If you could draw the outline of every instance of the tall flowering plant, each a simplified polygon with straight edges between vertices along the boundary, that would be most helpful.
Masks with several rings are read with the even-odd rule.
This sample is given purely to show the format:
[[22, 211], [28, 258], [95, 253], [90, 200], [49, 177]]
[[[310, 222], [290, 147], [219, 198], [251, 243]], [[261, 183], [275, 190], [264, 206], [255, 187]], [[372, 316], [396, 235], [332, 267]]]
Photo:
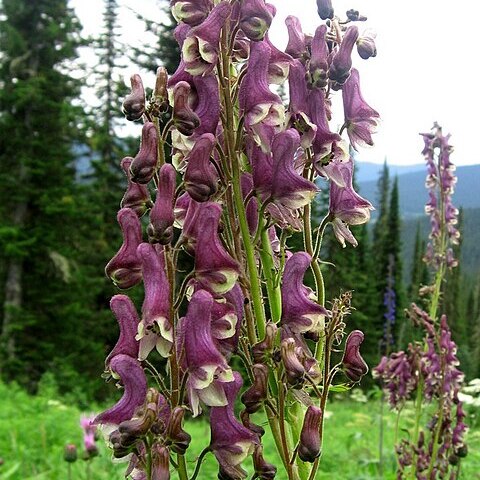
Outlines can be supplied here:
[[[173, 469], [181, 480], [197, 478], [204, 455], [213, 454], [219, 465], [219, 480], [245, 479], [244, 461], [251, 456], [256, 479], [273, 479], [278, 469], [263, 457], [262, 435], [272, 435], [289, 480], [314, 479], [321, 456], [326, 402], [330, 391], [348, 389], [369, 371], [359, 351], [364, 335], [358, 330], [347, 335], [346, 322], [350, 304], [349, 292], [327, 303], [319, 256], [323, 234], [329, 224], [340, 243], [358, 244], [348, 226], [368, 222], [372, 205], [354, 191], [352, 184], [354, 161], [349, 152], [371, 142], [379, 117], [361, 95], [358, 71], [351, 67], [354, 46], [363, 59], [376, 54], [372, 37], [361, 37], [357, 23], [366, 19], [352, 9], [344, 20], [336, 16], [329, 1], [317, 1], [321, 23], [313, 36], [303, 33], [299, 20], [291, 15], [286, 21], [289, 39], [285, 53], [274, 46], [267, 34], [276, 9], [262, 0], [171, 0], [172, 13], [179, 22], [174, 34], [183, 52], [178, 69], [170, 75], [160, 67], [152, 97], [147, 103], [141, 77], [132, 76], [132, 90], [122, 106], [128, 120], [144, 122], [139, 153], [120, 162], [128, 181], [117, 217], [123, 236], [123, 243], [105, 271], [121, 291], [142, 283], [145, 294], [140, 313], [126, 294], [114, 295], [110, 305], [120, 327], [120, 338], [105, 360], [106, 376], [118, 379], [124, 396], [95, 420], [107, 430], [114, 457], [130, 462], [125, 475], [135, 479], [169, 479]], [[185, 456], [191, 439], [184, 427], [184, 419], [207, 413], [212, 434], [193, 472], [188, 472]], [[318, 191], [315, 180], [320, 175], [330, 182], [329, 212], [315, 232], [311, 224], [311, 203]], [[304, 251], [291, 251], [287, 239], [294, 230], [303, 232]], [[288, 83], [289, 101], [286, 107], [270, 85]], [[343, 97], [343, 112], [334, 117], [330, 99], [336, 92]], [[261, 410], [268, 421], [269, 433], [253, 421], [252, 415]], [[311, 268], [315, 279], [315, 292], [304, 284], [304, 274]], [[192, 270], [183, 275], [179, 266], [189, 255]], [[330, 119], [343, 124], [338, 133], [330, 130]], [[154, 366], [152, 353], [155, 349], [165, 360]], [[236, 400], [243, 405], [238, 417], [234, 410]], [[232, 368], [242, 362], [242, 374]], [[156, 387], [148, 386], [152, 376]]]
[[458, 211], [453, 205], [451, 198], [456, 181], [454, 166], [450, 160], [452, 148], [449, 142], [449, 135], [445, 136], [439, 126], [435, 124], [432, 133], [422, 134], [425, 144], [423, 152], [428, 170], [426, 182], [429, 194], [429, 200], [425, 209], [431, 220], [430, 240], [424, 260], [431, 267], [434, 284], [422, 287], [420, 292], [426, 299], [427, 308], [423, 309], [413, 303], [407, 314], [416, 326], [424, 331], [423, 341], [409, 344], [407, 350], [396, 352], [384, 357], [374, 371], [374, 375], [380, 378], [391, 407], [397, 411], [399, 419], [407, 401], [413, 400], [415, 409], [415, 424], [407, 438], [397, 439], [396, 449], [399, 479], [415, 478], [427, 480], [439, 478], [457, 479], [461, 458], [468, 454], [464, 438], [467, 428], [464, 422], [465, 415], [459, 395], [464, 376], [459, 367], [459, 362], [456, 355], [457, 347], [452, 339], [446, 316], [438, 314], [446, 269], [458, 266], [451, 247], [458, 242], [459, 233], [456, 227]]

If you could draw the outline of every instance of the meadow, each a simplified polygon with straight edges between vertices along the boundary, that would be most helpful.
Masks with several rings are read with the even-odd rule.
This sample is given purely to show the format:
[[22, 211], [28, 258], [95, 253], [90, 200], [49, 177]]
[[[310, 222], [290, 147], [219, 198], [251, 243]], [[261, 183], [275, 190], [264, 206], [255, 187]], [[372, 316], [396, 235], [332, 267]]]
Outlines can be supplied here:
[[[82, 447], [82, 432], [79, 426], [80, 414], [100, 410], [98, 406], [81, 410], [71, 399], [59, 397], [54, 388], [43, 388], [37, 396], [30, 396], [22, 389], [14, 385], [0, 384], [0, 458], [4, 461], [0, 468], [0, 480], [67, 480], [67, 464], [63, 459], [64, 446], [69, 442], [78, 446], [79, 458], [71, 467], [72, 480], [122, 480], [126, 464], [113, 464], [103, 441], [98, 440], [100, 455], [89, 463], [81, 459]], [[352, 396], [336, 396], [329, 404], [326, 427], [327, 431], [321, 470], [316, 477], [320, 479], [363, 480], [392, 480], [396, 478], [393, 448], [395, 425], [395, 416], [385, 408], [384, 421], [384, 451], [383, 476], [380, 472], [379, 459], [379, 430], [381, 405], [376, 391], [364, 396], [359, 389]], [[472, 427], [468, 433], [469, 454], [462, 465], [460, 478], [467, 480], [480, 479], [480, 423], [471, 410], [469, 422]], [[187, 428], [192, 437], [192, 443], [187, 456], [190, 475], [193, 471], [196, 458], [209, 439], [209, 426], [204, 420], [188, 421]], [[215, 480], [217, 473], [216, 463], [212, 455], [207, 455], [198, 478], [205, 480]], [[273, 444], [266, 442], [265, 447], [265, 456], [271, 463], [279, 463]], [[280, 471], [276, 478], [282, 480], [286, 479]], [[404, 415], [408, 422], [414, 415]], [[262, 423], [260, 415], [255, 421]]]

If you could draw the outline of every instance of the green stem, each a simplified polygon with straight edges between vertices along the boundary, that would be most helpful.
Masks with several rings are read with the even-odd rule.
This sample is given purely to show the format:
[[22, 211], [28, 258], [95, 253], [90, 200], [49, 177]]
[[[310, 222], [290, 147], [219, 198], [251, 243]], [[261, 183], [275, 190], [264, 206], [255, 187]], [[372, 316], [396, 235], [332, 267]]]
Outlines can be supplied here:
[[188, 480], [188, 474], [186, 465], [185, 456], [183, 455], [177, 454], [177, 459], [178, 469], [177, 469], [179, 477], [179, 480]]
[[207, 447], [202, 450], [197, 460], [196, 466], [193, 474], [190, 480], [195, 480], [197, 477], [200, 471], [201, 466], [204, 458], [210, 451], [210, 447]]
[[260, 256], [266, 281], [267, 291], [270, 308], [271, 317], [273, 322], [277, 322], [280, 321], [282, 311], [281, 292], [280, 286], [275, 277], [275, 268], [273, 260], [273, 254], [270, 240], [268, 234], [268, 230], [262, 228], [261, 238], [262, 240], [262, 247], [260, 251]]

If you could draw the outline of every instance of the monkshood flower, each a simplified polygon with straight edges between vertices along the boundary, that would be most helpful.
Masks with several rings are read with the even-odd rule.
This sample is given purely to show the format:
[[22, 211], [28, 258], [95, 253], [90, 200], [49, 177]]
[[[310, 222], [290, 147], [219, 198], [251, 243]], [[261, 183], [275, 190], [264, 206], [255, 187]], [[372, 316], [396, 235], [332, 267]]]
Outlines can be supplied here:
[[273, 465], [265, 461], [263, 457], [263, 448], [261, 444], [256, 444], [254, 450], [253, 457], [254, 469], [258, 479], [261, 480], [273, 480], [275, 477], [277, 472], [277, 468]]
[[187, 313], [178, 327], [178, 347], [179, 357], [184, 365], [188, 372], [187, 389], [190, 406], [195, 417], [200, 413], [200, 400], [209, 406], [227, 406], [227, 399], [224, 389], [226, 382], [233, 382], [233, 374], [225, 359], [215, 346], [211, 331], [211, 313], [214, 299], [206, 290], [199, 290], [193, 294], [188, 306]]
[[214, 7], [205, 20], [200, 24], [190, 30], [182, 46], [182, 53], [185, 64], [185, 70], [193, 76], [209, 74], [215, 68], [218, 58], [218, 51], [221, 31], [225, 23], [231, 12], [231, 8], [228, 1], [223, 1]]
[[352, 68], [350, 78], [346, 82], [342, 89], [342, 93], [346, 128], [352, 147], [357, 150], [359, 146], [373, 146], [372, 134], [376, 131], [379, 120], [379, 116], [378, 112], [369, 106], [364, 100], [360, 90], [359, 72]]
[[273, 45], [266, 34], [264, 38], [264, 43], [270, 47], [270, 55], [268, 65], [267, 80], [269, 84], [275, 84], [279, 85], [283, 84], [288, 77], [290, 64], [293, 60], [291, 56], [283, 52]]
[[409, 399], [411, 394], [417, 386], [418, 380], [418, 353], [410, 345], [408, 354], [403, 351], [393, 353], [388, 357], [383, 357], [379, 365], [373, 369], [374, 377], [380, 379], [384, 388], [389, 395], [389, 402], [392, 408], [401, 408], [405, 401]]
[[274, 201], [292, 210], [300, 208], [304, 206], [311, 201], [318, 191], [317, 186], [297, 173], [294, 167], [294, 158], [300, 146], [300, 137], [297, 131], [293, 129], [289, 129], [275, 136], [272, 145], [273, 162], [272, 183], [271, 195]]
[[171, 0], [170, 2], [172, 14], [178, 22], [183, 22], [188, 25], [193, 26], [199, 25], [201, 23], [206, 19], [213, 5], [212, 4], [211, 0]]
[[281, 356], [287, 378], [288, 383], [294, 386], [298, 386], [303, 383], [305, 374], [305, 368], [298, 358], [296, 348], [296, 341], [292, 338], [285, 338], [281, 343]]
[[368, 367], [360, 353], [360, 346], [364, 339], [364, 334], [359, 330], [354, 330], [348, 335], [345, 346], [344, 354], [342, 360], [342, 368], [346, 376], [353, 382], [359, 382], [363, 376], [368, 373]]
[[265, 329], [265, 335], [264, 339], [257, 343], [252, 347], [252, 352], [255, 363], [263, 363], [267, 361], [269, 356], [273, 351], [274, 344], [278, 329], [277, 325], [272, 322], [267, 322]]
[[115, 295], [110, 302], [110, 307], [116, 318], [120, 329], [119, 337], [116, 344], [105, 360], [105, 367], [108, 371], [111, 359], [120, 354], [128, 355], [133, 358], [138, 358], [139, 345], [135, 337], [139, 324], [139, 320], [135, 306], [128, 296], [124, 295]]
[[212, 335], [215, 344], [222, 355], [228, 360], [237, 350], [244, 313], [244, 302], [245, 298], [241, 288], [237, 283], [231, 290], [219, 298], [215, 298], [212, 308]]
[[170, 284], [166, 275], [165, 266], [164, 251], [162, 247], [155, 248], [152, 244], [142, 243], [137, 250], [138, 256], [142, 263], [142, 267], [145, 296], [142, 308], [142, 320], [138, 325], [138, 333], [135, 339], [139, 340], [139, 359], [142, 360], [146, 359], [151, 350], [156, 347], [157, 351], [164, 357], [168, 357], [173, 341], [173, 330], [170, 318]]
[[168, 441], [168, 445], [170, 446], [171, 450], [182, 455], [185, 454], [191, 441], [191, 436], [183, 428], [183, 421], [185, 413], [185, 408], [177, 406], [172, 410], [165, 435]]
[[303, 284], [303, 278], [308, 268], [310, 267], [311, 259], [310, 255], [305, 252], [296, 252], [287, 261], [285, 265], [281, 289], [282, 301], [282, 316], [281, 321], [283, 325], [287, 326], [294, 333], [303, 333], [311, 331], [316, 331], [323, 323], [325, 318], [329, 312], [322, 306], [310, 298], [313, 292]]
[[220, 107], [219, 88], [217, 78], [213, 75], [207, 75], [205, 76], [197, 76], [193, 77], [192, 81], [197, 97], [197, 103], [194, 108], [194, 111], [200, 121], [200, 125], [195, 130], [195, 135], [201, 135], [205, 133], [216, 134], [220, 116]]
[[159, 243], [163, 245], [171, 243], [173, 236], [174, 212], [174, 205], [176, 182], [176, 172], [174, 168], [171, 164], [164, 164], [160, 169], [158, 175], [158, 186], [156, 196], [155, 203], [150, 213], [150, 222], [147, 228], [148, 239], [152, 243]]
[[141, 143], [139, 151], [130, 165], [131, 178], [134, 183], [147, 184], [153, 177], [157, 164], [157, 148], [158, 142], [157, 129], [154, 123], [150, 122], [146, 122], [143, 126]]
[[240, 7], [240, 26], [247, 38], [253, 41], [261, 41], [270, 27], [273, 17], [273, 16], [266, 4], [264, 0], [242, 0]]
[[206, 202], [217, 191], [218, 175], [216, 169], [210, 160], [210, 157], [216, 143], [215, 137], [210, 133], [206, 133], [198, 137], [193, 148], [186, 158], [187, 166], [184, 176], [185, 189], [193, 200], [200, 202]]
[[152, 446], [152, 463], [151, 480], [170, 480], [170, 473], [169, 469], [170, 465], [170, 453], [168, 448], [157, 443]]
[[123, 112], [127, 120], [136, 121], [142, 118], [145, 108], [145, 93], [142, 80], [139, 74], [135, 74], [130, 77], [131, 87], [131, 92], [125, 99], [122, 106]]
[[327, 29], [326, 25], [321, 25], [316, 30], [312, 41], [311, 50], [311, 56], [308, 69], [309, 77], [309, 83], [315, 88], [323, 88], [327, 86], [328, 80], [328, 68], [329, 70], [328, 59], [329, 52], [326, 39]]
[[225, 294], [235, 286], [239, 273], [239, 266], [237, 261], [233, 259], [225, 249], [218, 234], [220, 215], [212, 208], [202, 210], [202, 215], [197, 217], [196, 224], [195, 271], [195, 277], [200, 284], [205, 288], [219, 295]]
[[133, 157], [125, 157], [121, 162], [121, 167], [127, 177], [128, 185], [120, 204], [120, 208], [129, 208], [135, 211], [136, 214], [140, 217], [144, 215], [152, 206], [152, 202], [150, 196], [147, 186], [133, 182], [131, 179], [130, 167], [133, 160]]
[[268, 377], [269, 370], [267, 366], [263, 364], [255, 364], [252, 366], [254, 377], [251, 387], [242, 394], [241, 400], [244, 405], [246, 410], [249, 414], [253, 414], [261, 408], [262, 404], [267, 397]]
[[210, 446], [219, 464], [220, 471], [219, 478], [223, 480], [241, 480], [247, 477], [247, 472], [242, 469], [241, 464], [247, 456], [253, 453], [255, 444], [259, 443], [256, 435], [246, 428], [235, 418], [234, 411], [234, 402], [243, 383], [241, 376], [238, 372], [234, 372], [232, 382], [224, 384], [225, 393], [227, 400], [226, 406], [218, 407], [212, 407], [210, 413], [211, 441]]
[[175, 86], [173, 90], [174, 103], [173, 108], [173, 121], [176, 128], [182, 135], [191, 136], [196, 128], [200, 126], [200, 120], [189, 104], [189, 97], [191, 89], [190, 84], [184, 81], [179, 81]]
[[370, 212], [373, 208], [370, 202], [356, 193], [353, 187], [353, 158], [348, 161], [338, 165], [343, 179], [344, 186], [340, 186], [334, 180], [330, 184], [330, 198], [329, 213], [332, 219], [333, 230], [338, 241], [345, 247], [345, 240], [357, 247], [357, 242], [348, 228], [348, 225], [359, 225], [368, 222], [370, 218]]
[[253, 134], [256, 141], [261, 147], [264, 152], [270, 152], [270, 147], [271, 139], [273, 135], [284, 123], [285, 113], [281, 100], [279, 96], [270, 91], [267, 78], [268, 68], [271, 51], [269, 46], [263, 41], [251, 43], [251, 49], [247, 72], [241, 84], [239, 92], [239, 102], [241, 113], [244, 117], [245, 128]]
[[140, 222], [135, 211], [129, 208], [122, 208], [117, 215], [117, 219], [122, 231], [123, 241], [122, 245], [117, 253], [108, 263], [105, 269], [106, 274], [114, 283], [119, 289], [127, 289], [139, 283], [142, 277], [141, 269], [141, 265], [136, 253], [138, 245], [142, 242], [142, 231]]
[[289, 38], [288, 43], [286, 47], [285, 52], [293, 58], [298, 59], [305, 60], [307, 45], [308, 41], [302, 29], [301, 24], [298, 18], [292, 15], [286, 17], [285, 22], [287, 29]]
[[96, 441], [95, 434], [96, 436], [97, 426], [93, 423], [96, 417], [82, 415], [80, 419], [80, 425], [83, 431], [83, 438], [84, 446], [85, 450], [90, 457], [94, 456], [98, 454], [98, 449], [96, 445]]
[[337, 89], [345, 84], [350, 75], [352, 64], [351, 54], [359, 35], [358, 28], [355, 26], [349, 26], [338, 49], [331, 60], [328, 76], [333, 83], [332, 88]]
[[303, 461], [312, 463], [320, 455], [321, 451], [320, 426], [323, 420], [323, 413], [321, 409], [311, 404], [306, 411], [300, 437], [298, 452], [299, 457]]
[[331, 19], [332, 19], [334, 15], [334, 11], [331, 0], [317, 0], [317, 10], [319, 15], [322, 20]]
[[124, 392], [122, 397], [114, 406], [100, 414], [96, 417], [94, 423], [99, 424], [113, 424], [117, 425], [126, 420], [131, 420], [136, 409], [144, 403], [147, 390], [147, 381], [143, 369], [137, 360], [127, 355], [120, 354], [111, 359], [110, 364], [110, 369], [115, 377], [121, 379], [121, 384], [124, 388]]

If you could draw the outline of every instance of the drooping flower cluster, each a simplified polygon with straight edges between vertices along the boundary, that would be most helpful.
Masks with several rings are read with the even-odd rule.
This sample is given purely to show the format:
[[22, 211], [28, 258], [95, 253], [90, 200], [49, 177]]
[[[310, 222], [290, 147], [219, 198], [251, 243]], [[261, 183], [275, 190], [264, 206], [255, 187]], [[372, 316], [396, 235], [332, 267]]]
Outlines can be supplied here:
[[443, 264], [450, 268], [457, 266], [459, 260], [454, 258], [452, 246], [458, 244], [460, 235], [456, 226], [458, 214], [458, 210], [454, 206], [451, 199], [457, 179], [454, 173], [456, 167], [449, 158], [453, 148], [449, 143], [450, 135], [443, 135], [441, 127], [435, 123], [432, 133], [422, 134], [425, 145], [423, 152], [427, 166], [427, 175], [426, 184], [429, 194], [429, 200], [425, 207], [425, 212], [430, 216], [431, 230], [430, 239], [425, 257], [426, 261], [437, 269]]
[[[122, 106], [127, 119], [143, 122], [141, 145], [136, 156], [123, 158], [121, 165], [128, 180], [118, 217], [124, 240], [105, 272], [122, 291], [143, 283], [144, 297], [140, 312], [126, 294], [115, 295], [110, 304], [120, 329], [119, 339], [105, 361], [106, 376], [118, 379], [124, 395], [115, 405], [95, 418], [107, 429], [114, 456], [129, 461], [127, 476], [139, 479], [170, 479], [170, 463], [175, 464], [181, 479], [187, 478], [184, 456], [191, 438], [182, 428], [184, 416], [208, 412], [212, 438], [204, 453], [212, 452], [219, 465], [219, 480], [241, 480], [247, 476], [241, 462], [252, 455], [257, 479], [274, 479], [277, 469], [263, 458], [262, 437], [266, 432], [250, 418], [262, 408], [266, 410], [275, 442], [289, 477], [295, 479], [304, 462], [314, 463], [313, 476], [321, 453], [323, 409], [312, 405], [304, 412], [298, 399], [320, 394], [323, 406], [336, 373], [343, 372], [352, 386], [369, 371], [359, 351], [364, 335], [357, 329], [344, 340], [349, 297], [334, 302], [334, 311], [326, 309], [319, 255], [323, 230], [330, 224], [340, 243], [358, 244], [348, 227], [368, 222], [372, 205], [353, 190], [354, 162], [347, 139], [353, 148], [371, 144], [379, 114], [366, 103], [360, 92], [358, 71], [352, 67], [352, 51], [356, 43], [361, 59], [375, 55], [365, 53], [373, 41], [361, 40], [356, 22], [366, 20], [359, 15], [340, 20], [330, 6], [317, 3], [321, 18], [332, 19], [318, 28], [313, 38], [303, 32], [298, 18], [286, 18], [289, 41], [284, 53], [268, 39], [268, 30], [275, 15], [275, 8], [263, 0], [171, 0], [172, 13], [179, 23], [174, 34], [183, 54], [177, 70], [170, 75], [159, 67], [152, 99], [147, 103], [141, 77], [132, 76], [132, 91]], [[310, 204], [318, 191], [315, 181], [319, 174], [331, 182], [329, 212], [314, 250], [309, 215]], [[344, 106], [339, 133], [330, 131], [332, 93], [341, 91]], [[232, 358], [242, 361], [251, 383], [239, 397], [244, 407], [238, 419], [233, 408], [245, 380], [232, 367]], [[306, 252], [290, 252], [285, 235], [291, 230], [303, 231]], [[284, 427], [303, 420], [296, 462], [290, 462], [295, 446]], [[291, 99], [287, 108], [270, 86], [287, 82]], [[344, 353], [341, 364], [330, 368], [330, 355], [341, 347]], [[316, 278], [316, 292], [304, 284], [304, 277], [310, 267]], [[158, 389], [148, 388], [147, 373], [158, 380]], [[297, 417], [291, 419], [287, 403], [296, 405]], [[156, 354], [163, 358], [158, 369], [152, 364]]]

